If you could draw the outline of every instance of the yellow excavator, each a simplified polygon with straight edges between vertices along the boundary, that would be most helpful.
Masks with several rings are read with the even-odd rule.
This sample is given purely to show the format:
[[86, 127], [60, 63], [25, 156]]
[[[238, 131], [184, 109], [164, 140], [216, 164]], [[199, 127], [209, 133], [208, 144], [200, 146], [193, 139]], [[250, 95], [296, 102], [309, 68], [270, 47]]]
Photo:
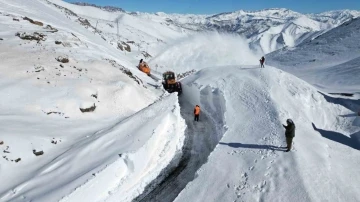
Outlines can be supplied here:
[[170, 93], [174, 92], [178, 92], [178, 94], [179, 96], [182, 92], [182, 88], [181, 83], [176, 81], [175, 73], [170, 71], [168, 71], [163, 73], [163, 80], [162, 82], [164, 89]]
[[147, 63], [142, 60], [144, 59], [141, 59], [139, 63], [138, 69], [143, 72], [147, 74], [149, 77], [150, 75], [150, 68]]

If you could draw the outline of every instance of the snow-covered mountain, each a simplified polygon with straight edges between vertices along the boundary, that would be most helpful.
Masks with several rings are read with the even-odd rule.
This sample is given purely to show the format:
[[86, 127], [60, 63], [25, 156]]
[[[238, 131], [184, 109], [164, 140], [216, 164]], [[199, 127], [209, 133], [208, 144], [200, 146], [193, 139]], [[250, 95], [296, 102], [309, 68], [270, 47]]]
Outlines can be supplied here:
[[[319, 35], [352, 19], [360, 16], [360, 11], [346, 10], [332, 11], [316, 14], [303, 14], [282, 8], [278, 8], [255, 11], [247, 11], [241, 10], [233, 12], [223, 13], [211, 15], [175, 14], [168, 14], [160, 12], [156, 13], [127, 12], [120, 9], [116, 12], [111, 11], [111, 17], [107, 14], [96, 15], [92, 12], [83, 12], [85, 9], [91, 11], [91, 7], [95, 8], [98, 7], [106, 11], [106, 8], [90, 4], [79, 3], [77, 4], [85, 7], [75, 8], [75, 12], [81, 15], [95, 19], [99, 18], [110, 21], [110, 24], [117, 19], [130, 18], [129, 15], [136, 19], [140, 19], [143, 21], [160, 24], [160, 27], [166, 26], [178, 32], [193, 32], [214, 31], [238, 34], [248, 39], [252, 49], [256, 50], [263, 55], [287, 46], [293, 47], [310, 37], [314, 37]], [[139, 27], [140, 31], [143, 28]], [[142, 26], [144, 24], [138, 23]], [[96, 24], [94, 21], [92, 24]]]
[[258, 11], [245, 11], [241, 10], [236, 12], [224, 13], [213, 15], [185, 15], [158, 13], [156, 14], [138, 13], [139, 17], [161, 19], [170, 24], [174, 24], [178, 26], [193, 30], [216, 30], [222, 32], [227, 32], [240, 34], [249, 39], [252, 47], [264, 53], [268, 53], [286, 46], [292, 47], [298, 44], [307, 38], [314, 35], [318, 35], [347, 21], [360, 16], [360, 12], [347, 10], [339, 11], [334, 11], [317, 14], [302, 14], [286, 9], [267, 9]]
[[[358, 20], [346, 21], [359, 13], [354, 11], [338, 11], [315, 15], [304, 15], [284, 9], [271, 9], [254, 12], [241, 11], [216, 15], [193, 15], [133, 13], [120, 11], [110, 12], [98, 7], [75, 5], [59, 0], [0, 0], [0, 180], [0, 201], [56, 201], [67, 202], [90, 201], [293, 201], [359, 201], [360, 175], [356, 175], [360, 162], [360, 120], [356, 113], [360, 108], [360, 94], [353, 90], [359, 88], [356, 43], [350, 43], [358, 38]], [[183, 87], [183, 95], [166, 93], [157, 77], [169, 69], [188, 77], [180, 80]], [[266, 65], [265, 69], [258, 68], [257, 63], [262, 53], [280, 48], [276, 35], [282, 35], [286, 43], [303, 41], [299, 46], [283, 49], [284, 56], [279, 55], [280, 51], [268, 56], [268, 60], [276, 62], [282, 70]], [[293, 151], [285, 153], [284, 130], [281, 124], [291, 117], [297, 125]], [[331, 74], [333, 84], [321, 89], [318, 85], [333, 66], [340, 74]], [[142, 57], [150, 64], [152, 77], [140, 72], [136, 66]], [[285, 67], [298, 61], [304, 70], [315, 68], [319, 70], [306, 75]], [[201, 107], [200, 122], [193, 122], [193, 108], [198, 103]], [[239, 22], [239, 31], [242, 26], [255, 27], [249, 32], [237, 33], [237, 29], [226, 29]], [[301, 52], [302, 48], [311, 55], [288, 58], [292, 50]], [[302, 59], [318, 55], [319, 62], [312, 66]], [[337, 57], [328, 61], [326, 51], [331, 48]], [[335, 89], [352, 93], [336, 95], [327, 94]], [[343, 63], [351, 67], [342, 72]], [[208, 30], [219, 29], [216, 34]], [[217, 29], [215, 24], [225, 26]], [[340, 83], [345, 77], [346, 83]], [[248, 22], [241, 21], [246, 17]]]
[[322, 35], [307, 40], [294, 48], [286, 48], [270, 53], [267, 57], [267, 63], [282, 69], [296, 75], [326, 91], [331, 92], [338, 92], [342, 93], [351, 92], [359, 92], [359, 87], [358, 89], [360, 74], [360, 47], [359, 43], [360, 35], [360, 18], [357, 18], [344, 23], [338, 27], [333, 29]]
[[99, 8], [106, 11], [111, 12], [125, 12], [122, 8], [111, 6], [99, 6], [95, 4], [92, 4], [84, 2], [74, 2], [71, 4], [82, 6], [89, 6]]

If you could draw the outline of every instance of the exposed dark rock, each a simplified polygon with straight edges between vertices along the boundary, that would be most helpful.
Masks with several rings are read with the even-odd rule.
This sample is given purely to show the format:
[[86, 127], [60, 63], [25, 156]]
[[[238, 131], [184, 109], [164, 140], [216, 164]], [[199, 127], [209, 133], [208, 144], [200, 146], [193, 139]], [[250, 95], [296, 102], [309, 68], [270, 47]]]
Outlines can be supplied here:
[[36, 66], [35, 68], [35, 72], [37, 72], [37, 73], [45, 70], [44, 67], [40, 66]]
[[54, 114], [63, 115], [63, 113], [59, 112], [48, 112], [46, 113], [47, 115]]
[[91, 97], [94, 97], [96, 100], [98, 97], [98, 95], [96, 94], [92, 94]]
[[1, 37], [0, 40], [3, 40]]
[[3, 145], [5, 143], [2, 141], [0, 141], [0, 145]]
[[178, 80], [193, 74], [197, 71], [195, 70], [190, 70], [192, 71], [188, 71], [180, 74], [177, 74], [177, 78]]
[[14, 161], [17, 163], [22, 160], [21, 159], [21, 158], [19, 158]]
[[88, 108], [80, 108], [80, 110], [82, 113], [91, 112], [95, 111], [96, 107], [96, 106], [97, 105], [93, 104], [94, 105]]
[[53, 3], [47, 0], [46, 1], [47, 3], [52, 5], [60, 9], [64, 10], [67, 15], [73, 16], [77, 16], [77, 14], [70, 10], [66, 8]]
[[59, 62], [66, 63], [70, 62], [68, 61], [70, 60], [66, 57], [59, 56], [59, 57], [55, 59]]
[[43, 155], [45, 153], [43, 151], [39, 151], [33, 150], [33, 154], [35, 154], [37, 156]]
[[133, 41], [128, 41], [125, 43], [135, 44], [135, 42]]
[[46, 39], [44, 34], [36, 32], [32, 33], [32, 34], [24, 32], [18, 32], [14, 35], [24, 40], [34, 40], [39, 42], [40, 41], [45, 41]]
[[124, 48], [126, 51], [131, 52], [131, 48], [130, 45], [124, 42], [121, 43], [125, 46]]
[[19, 19], [15, 18], [13, 18], [13, 21], [19, 21]]
[[145, 51], [140, 52], [142, 53], [142, 54], [145, 58], [149, 58], [152, 57], [150, 54]]
[[54, 32], [58, 32], [58, 29], [55, 28], [50, 25], [48, 25], [44, 28], [50, 30], [49, 32], [56, 33]]
[[140, 85], [143, 83], [142, 80], [137, 77], [133, 75], [131, 71], [123, 66], [118, 64], [117, 63], [115, 60], [105, 59], [107, 61], [114, 67], [118, 67], [121, 71], [127, 75], [135, 81]]
[[71, 3], [73, 4], [81, 6], [90, 6], [102, 9], [103, 10], [110, 12], [125, 12], [122, 8], [111, 6], [99, 6], [95, 4], [86, 3], [82, 2], [73, 2], [75, 3]]
[[122, 51], [124, 50], [124, 47], [119, 43], [118, 42], [118, 47], [116, 47]]
[[58, 45], [62, 44], [62, 42], [60, 41], [55, 41], [55, 44]]
[[79, 21], [81, 25], [85, 26], [86, 27], [92, 27], [91, 23], [86, 19], [84, 18], [79, 17], [81, 18], [78, 18]]

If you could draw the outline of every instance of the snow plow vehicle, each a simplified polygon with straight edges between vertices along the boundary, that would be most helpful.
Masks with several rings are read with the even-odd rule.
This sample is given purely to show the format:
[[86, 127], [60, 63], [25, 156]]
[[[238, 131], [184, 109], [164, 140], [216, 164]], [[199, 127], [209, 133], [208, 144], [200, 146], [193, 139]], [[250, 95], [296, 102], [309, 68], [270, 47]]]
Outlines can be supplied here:
[[169, 92], [169, 93], [178, 92], [179, 96], [182, 92], [182, 88], [181, 83], [176, 81], [175, 73], [170, 71], [166, 71], [168, 72], [163, 73], [163, 79], [162, 83], [165, 90]]
[[141, 59], [139, 64], [138, 67], [139, 70], [145, 73], [149, 76], [150, 76], [150, 68], [147, 63], [142, 60], [144, 59]]

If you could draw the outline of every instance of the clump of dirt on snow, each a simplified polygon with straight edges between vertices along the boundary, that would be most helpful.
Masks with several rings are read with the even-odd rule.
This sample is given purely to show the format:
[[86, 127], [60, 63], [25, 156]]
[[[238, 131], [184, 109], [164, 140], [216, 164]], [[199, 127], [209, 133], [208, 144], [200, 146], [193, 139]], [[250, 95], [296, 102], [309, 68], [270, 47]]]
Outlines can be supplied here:
[[14, 35], [24, 40], [34, 40], [39, 42], [40, 41], [45, 41], [46, 39], [46, 35], [45, 35], [41, 33], [35, 32], [31, 34], [32, 33], [22, 32], [18, 32]]
[[24, 17], [23, 20], [26, 20], [33, 24], [40, 26], [43, 26], [43, 23], [39, 21], [35, 21], [27, 17]]

